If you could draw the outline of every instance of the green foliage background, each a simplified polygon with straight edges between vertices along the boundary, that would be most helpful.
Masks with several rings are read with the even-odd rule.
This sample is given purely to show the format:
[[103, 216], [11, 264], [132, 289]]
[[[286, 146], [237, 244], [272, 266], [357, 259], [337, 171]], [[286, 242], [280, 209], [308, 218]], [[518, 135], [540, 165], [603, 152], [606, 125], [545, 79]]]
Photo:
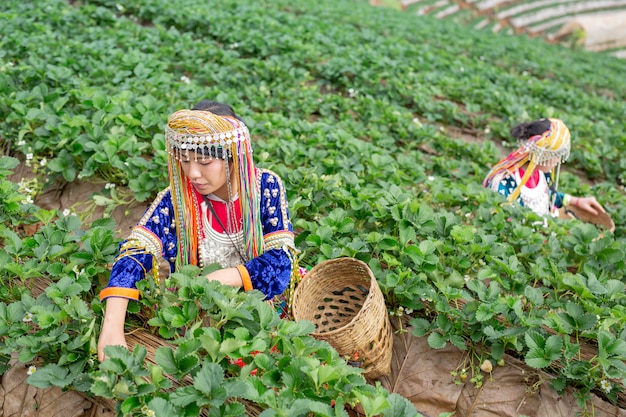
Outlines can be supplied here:
[[[245, 120], [253, 135], [256, 164], [275, 170], [285, 181], [302, 264], [312, 266], [325, 259], [351, 255], [366, 262], [374, 271], [392, 313], [411, 311], [411, 325], [436, 348], [449, 342], [463, 349], [476, 349], [481, 359], [499, 360], [505, 351], [516, 353], [534, 367], [552, 370], [558, 377], [554, 387], [578, 386], [582, 405], [588, 393], [611, 384], [602, 394], [617, 402], [626, 375], [624, 339], [624, 214], [626, 81], [623, 60], [546, 44], [539, 40], [475, 31], [446, 22], [344, 0], [237, 1], [139, 0], [129, 2], [44, 0], [36, 3], [6, 0], [0, 11], [0, 137], [4, 151], [34, 165], [40, 184], [103, 180], [129, 190], [129, 198], [147, 201], [167, 185], [163, 128], [168, 113], [206, 98], [230, 103]], [[596, 195], [616, 222], [615, 233], [602, 233], [592, 225], [550, 219], [544, 228], [542, 219], [516, 206], [503, 206], [501, 197], [479, 186], [490, 165], [514, 145], [507, 132], [517, 122], [546, 116], [562, 118], [572, 132], [573, 150], [561, 176], [560, 189], [576, 195]], [[39, 264], [53, 253], [60, 267], [40, 268], [39, 275], [57, 280], [78, 263], [91, 265], [90, 277], [101, 286], [107, 274], [102, 260], [112, 255], [96, 251], [79, 262], [69, 256], [69, 243], [50, 232], [33, 244], [16, 227], [28, 218], [16, 214], [37, 209], [28, 204], [22, 206], [9, 185], [4, 192], [16, 201], [5, 208], [3, 258], [2, 281], [28, 280], [25, 263]], [[17, 287], [7, 286], [1, 299], [8, 304], [21, 299]], [[596, 358], [581, 358], [580, 342], [599, 347]], [[43, 241], [55, 251], [26, 252]], [[112, 238], [101, 224], [101, 236], [86, 242]], [[63, 224], [64, 233], [77, 233], [75, 224]], [[101, 189], [101, 194], [115, 204], [111, 189]], [[459, 140], [459, 131], [475, 137], [472, 141]], [[85, 237], [70, 238], [77, 246]]]

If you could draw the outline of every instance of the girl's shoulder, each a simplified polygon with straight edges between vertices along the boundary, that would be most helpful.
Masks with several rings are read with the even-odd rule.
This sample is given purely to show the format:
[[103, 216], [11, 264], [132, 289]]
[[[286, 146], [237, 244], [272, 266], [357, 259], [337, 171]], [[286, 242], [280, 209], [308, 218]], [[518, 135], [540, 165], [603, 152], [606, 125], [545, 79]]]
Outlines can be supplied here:
[[257, 168], [256, 169], [257, 173], [257, 177], [259, 185], [264, 186], [262, 185], [269, 186], [274, 186], [282, 188], [283, 187], [282, 180], [279, 175], [271, 170], [263, 168]]
[[276, 177], [274, 178], [280, 179], [280, 176], [273, 171], [269, 169], [256, 167], [257, 175], [262, 178], [267, 178], [271, 176]]
[[155, 207], [154, 208], [165, 205], [171, 205], [172, 203], [172, 199], [171, 190], [169, 186], [158, 193], [151, 205], [151, 207]]
[[171, 208], [172, 204], [172, 200], [170, 187], [167, 188], [159, 192], [150, 205], [146, 210], [143, 215], [139, 222], [140, 225], [145, 225], [157, 210], [160, 212], [174, 210]]

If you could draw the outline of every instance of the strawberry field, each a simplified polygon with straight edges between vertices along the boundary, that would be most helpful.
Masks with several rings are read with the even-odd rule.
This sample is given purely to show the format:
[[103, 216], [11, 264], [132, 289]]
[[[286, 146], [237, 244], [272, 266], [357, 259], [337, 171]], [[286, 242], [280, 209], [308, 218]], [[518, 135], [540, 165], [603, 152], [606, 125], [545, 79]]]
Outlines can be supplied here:
[[[446, 22], [346, 0], [242, 0], [237, 2], [176, 0], [92, 1], [41, 0], [37, 2], [5, 0], [0, 8], [0, 353], [0, 375], [17, 360], [33, 370], [27, 381], [37, 388], [57, 387], [117, 402], [119, 415], [245, 415], [253, 403], [267, 416], [345, 416], [357, 409], [366, 416], [418, 416], [407, 398], [364, 378], [329, 346], [311, 337], [312, 325], [278, 319], [259, 294], [238, 292], [204, 280], [193, 266], [159, 284], [143, 283], [144, 298], [131, 306], [128, 331], [142, 328], [169, 341], [146, 362], [147, 348], [110, 349], [108, 362], [98, 363], [94, 351], [104, 307], [97, 299], [125, 231], [118, 224], [168, 185], [163, 127], [169, 113], [205, 98], [230, 103], [251, 129], [256, 164], [276, 171], [285, 182], [302, 265], [311, 267], [324, 260], [347, 256], [367, 262], [382, 289], [389, 312], [409, 335], [425, 339], [434, 351], [453, 347], [467, 353], [466, 380], [457, 372], [448, 378], [479, 387], [492, 373], [479, 368], [487, 361], [496, 369], [508, 356], [551, 377], [543, 383], [558, 393], [574, 390], [580, 415], [593, 415], [591, 397], [597, 396], [621, 409], [626, 408], [625, 258], [626, 178], [626, 81], [623, 61], [613, 57], [565, 49], [526, 38], [477, 32]], [[512, 124], [540, 117], [559, 117], [572, 132], [572, 154], [562, 171], [558, 189], [574, 195], [595, 195], [616, 223], [614, 234], [575, 220], [543, 219], [517, 206], [503, 205], [502, 197], [480, 186], [491, 164], [516, 145], [507, 134]], [[42, 195], [86, 183], [93, 194], [75, 205], [42, 208]], [[180, 288], [175, 296], [164, 288]]]

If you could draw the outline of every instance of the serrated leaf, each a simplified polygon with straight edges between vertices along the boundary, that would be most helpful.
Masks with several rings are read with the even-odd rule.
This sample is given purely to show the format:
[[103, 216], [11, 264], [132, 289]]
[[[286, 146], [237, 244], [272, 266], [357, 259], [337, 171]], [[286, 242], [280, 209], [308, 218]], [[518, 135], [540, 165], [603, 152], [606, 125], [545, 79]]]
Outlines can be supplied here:
[[538, 333], [534, 331], [530, 331], [525, 334], [525, 340], [526, 344], [529, 348], [530, 349], [543, 349], [545, 345], [545, 338], [541, 335]]
[[446, 345], [446, 340], [444, 336], [440, 333], [438, 332], [433, 332], [427, 338], [429, 346], [435, 349], [440, 349], [445, 347]]
[[532, 349], [527, 352], [525, 357], [525, 361], [527, 365], [531, 367], [536, 369], [540, 369], [548, 366], [552, 362], [544, 357], [544, 351], [541, 349]]
[[169, 398], [172, 403], [173, 404], [180, 407], [186, 407], [187, 405], [201, 401], [203, 398], [202, 393], [192, 386], [182, 386], [184, 387], [179, 387], [169, 395]]
[[208, 396], [211, 396], [215, 395], [213, 391], [221, 387], [222, 382], [224, 378], [224, 371], [219, 365], [211, 362], [205, 362], [200, 370], [195, 377], [193, 386], [202, 393]]
[[413, 334], [416, 336], [421, 337], [428, 333], [429, 332], [431, 328], [431, 324], [426, 319], [420, 318], [414, 318], [409, 321], [409, 325], [413, 326]]
[[156, 350], [155, 355], [155, 360], [158, 365], [162, 367], [165, 373], [171, 374], [175, 374], [178, 372], [178, 368], [177, 364], [173, 350], [169, 347], [161, 346]]
[[73, 380], [69, 375], [67, 368], [61, 367], [55, 364], [49, 364], [37, 370], [26, 379], [28, 383], [38, 388], [45, 388], [55, 386], [63, 388], [71, 384]]

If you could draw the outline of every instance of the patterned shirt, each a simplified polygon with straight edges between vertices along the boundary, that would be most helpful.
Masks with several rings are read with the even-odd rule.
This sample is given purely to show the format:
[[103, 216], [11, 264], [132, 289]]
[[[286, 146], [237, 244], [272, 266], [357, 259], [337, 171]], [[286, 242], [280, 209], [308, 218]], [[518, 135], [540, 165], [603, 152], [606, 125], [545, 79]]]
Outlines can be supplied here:
[[[554, 206], [550, 208], [550, 202], [553, 198], [552, 181], [550, 173], [543, 173], [536, 170], [536, 184], [532, 187], [529, 186], [530, 181], [521, 188], [517, 201], [521, 205], [529, 208], [539, 215], [544, 216], [551, 215], [553, 216], [558, 215], [557, 209], [563, 206], [564, 193], [558, 192], [554, 193]], [[491, 184], [491, 188], [507, 198], [511, 195], [521, 181], [524, 171], [518, 170], [513, 173], [506, 173], [496, 176]]]
[[[232, 240], [224, 241], [224, 234], [219, 231], [206, 229], [207, 226], [215, 229], [212, 222], [203, 222], [205, 228], [200, 246], [200, 256], [207, 262], [220, 261], [222, 267], [229, 267], [238, 263], [245, 289], [254, 288], [264, 293], [268, 300], [283, 293], [289, 284], [294, 263], [293, 258], [295, 252], [294, 235], [283, 185], [279, 176], [269, 170], [257, 169], [257, 185], [260, 195], [260, 211], [264, 237], [265, 252], [254, 259], [240, 261], [239, 252], [220, 246], [225, 243], [233, 248], [243, 243], [243, 237], [234, 232]], [[140, 296], [135, 284], [151, 273], [158, 278], [159, 259], [165, 260], [169, 266], [169, 273], [174, 271], [178, 243], [171, 194], [169, 188], [160, 193], [131, 232], [130, 236], [120, 243], [118, 255], [112, 268], [108, 285], [100, 293], [100, 300], [113, 296], [137, 300]], [[237, 256], [233, 264], [233, 254]]]

